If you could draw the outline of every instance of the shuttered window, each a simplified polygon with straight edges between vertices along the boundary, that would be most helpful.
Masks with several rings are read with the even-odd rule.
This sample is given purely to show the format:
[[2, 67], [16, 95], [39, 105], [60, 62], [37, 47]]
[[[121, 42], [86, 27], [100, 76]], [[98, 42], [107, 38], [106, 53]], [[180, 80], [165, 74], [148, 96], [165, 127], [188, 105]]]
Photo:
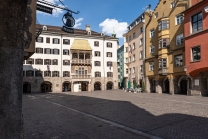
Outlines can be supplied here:
[[49, 59], [44, 59], [44, 65], [51, 65], [51, 60]]
[[50, 38], [48, 36], [46, 39], [46, 43], [50, 43]]
[[53, 44], [59, 44], [59, 39], [57, 38], [53, 38]]
[[43, 54], [43, 48], [36, 48], [36, 53]]
[[43, 59], [36, 59], [35, 62], [36, 65], [43, 65]]

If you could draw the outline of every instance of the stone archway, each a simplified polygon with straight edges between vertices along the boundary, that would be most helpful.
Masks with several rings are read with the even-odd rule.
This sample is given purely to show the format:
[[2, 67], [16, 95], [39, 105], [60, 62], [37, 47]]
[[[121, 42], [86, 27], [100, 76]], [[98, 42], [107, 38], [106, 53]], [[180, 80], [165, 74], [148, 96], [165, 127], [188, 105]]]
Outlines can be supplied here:
[[66, 92], [71, 91], [71, 83], [68, 81], [66, 81], [62, 83], [62, 92]]
[[48, 81], [44, 81], [41, 85], [41, 92], [46, 92], [44, 93], [48, 92], [52, 92], [52, 83]]
[[163, 80], [163, 93], [170, 93], [170, 89], [169, 80], [170, 79], [166, 78]]
[[23, 93], [31, 93], [31, 84], [28, 82], [24, 82], [23, 85]]
[[113, 88], [113, 82], [107, 82], [106, 86], [106, 90], [112, 90]]
[[101, 83], [99, 82], [95, 82], [94, 85], [94, 91], [97, 91], [103, 89], [101, 87]]
[[178, 81], [179, 91], [180, 89], [179, 94], [187, 95], [188, 89], [188, 85], [189, 81], [187, 80], [186, 76], [184, 76], [180, 77], [180, 79]]

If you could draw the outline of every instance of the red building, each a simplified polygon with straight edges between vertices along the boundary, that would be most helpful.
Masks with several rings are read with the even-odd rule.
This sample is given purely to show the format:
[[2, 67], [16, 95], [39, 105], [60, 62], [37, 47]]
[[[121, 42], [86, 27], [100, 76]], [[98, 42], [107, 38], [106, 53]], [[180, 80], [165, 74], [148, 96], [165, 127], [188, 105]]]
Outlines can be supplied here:
[[189, 94], [192, 95], [203, 95], [207, 96], [208, 94], [208, 0], [190, 0], [190, 8], [187, 9], [184, 13], [184, 27], [185, 49], [185, 55], [186, 61], [185, 59], [186, 64], [185, 69], [186, 73], [191, 80], [188, 86], [189, 88]]

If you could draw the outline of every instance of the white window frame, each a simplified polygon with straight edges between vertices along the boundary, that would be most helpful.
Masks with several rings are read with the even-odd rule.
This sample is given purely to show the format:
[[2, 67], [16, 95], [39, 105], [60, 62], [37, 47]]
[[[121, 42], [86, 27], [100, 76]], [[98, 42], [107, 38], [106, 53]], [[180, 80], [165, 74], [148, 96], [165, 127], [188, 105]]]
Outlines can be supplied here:
[[135, 73], [135, 67], [133, 67], [133, 71], [131, 72]]
[[175, 19], [176, 25], [178, 25], [182, 23], [184, 19], [183, 20], [183, 15], [181, 14], [177, 15], [176, 15]]
[[143, 72], [143, 65], [140, 65], [140, 72]]
[[143, 51], [140, 51], [140, 59], [143, 59]]
[[149, 64], [149, 71], [154, 71], [154, 61], [150, 61]]
[[[167, 58], [162, 58], [160, 59], [159, 60], [159, 66], [160, 70], [162, 68], [167, 68]], [[165, 66], [164, 67], [164, 65], [165, 65]]]
[[143, 38], [141, 38], [140, 41], [140, 45], [143, 45]]
[[176, 55], [174, 58], [175, 67], [179, 67], [183, 66], [183, 55], [182, 54], [180, 55]]
[[172, 1], [170, 7], [173, 8], [177, 5], [176, 4], [174, 0], [173, 3]]
[[[200, 61], [201, 59], [201, 47], [200, 46], [195, 46], [197, 47], [192, 47], [191, 50], [191, 60], [194, 61]], [[194, 59], [193, 49], [197, 48], [198, 47], [200, 48], [200, 51], [198, 52], [200, 56], [200, 59]]]
[[184, 40], [183, 33], [176, 36], [176, 45], [180, 45], [184, 43]]
[[154, 46], [150, 46], [150, 54], [153, 54], [155, 51], [155, 47]]
[[150, 38], [152, 38], [154, 36], [155, 32], [154, 28], [153, 30], [152, 28], [150, 31]]

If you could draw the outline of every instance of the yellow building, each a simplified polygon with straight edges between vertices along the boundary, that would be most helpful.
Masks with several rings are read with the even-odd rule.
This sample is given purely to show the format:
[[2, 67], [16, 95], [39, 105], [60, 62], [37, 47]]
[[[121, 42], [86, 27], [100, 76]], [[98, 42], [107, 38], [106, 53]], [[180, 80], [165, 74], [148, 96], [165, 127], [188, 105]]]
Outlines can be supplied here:
[[[185, 47], [184, 46], [183, 35], [184, 29], [183, 16], [182, 12], [188, 8], [188, 1], [164, 0], [159, 0], [158, 4], [154, 10], [151, 15], [149, 24], [147, 24], [146, 29], [146, 57], [145, 62], [146, 84], [146, 91], [149, 92], [164, 93], [177, 94], [182, 93], [186, 94], [187, 88], [186, 90], [187, 85], [187, 78], [185, 78], [185, 73], [184, 68], [185, 64], [184, 55], [184, 51]], [[182, 88], [181, 86], [186, 86]]]

